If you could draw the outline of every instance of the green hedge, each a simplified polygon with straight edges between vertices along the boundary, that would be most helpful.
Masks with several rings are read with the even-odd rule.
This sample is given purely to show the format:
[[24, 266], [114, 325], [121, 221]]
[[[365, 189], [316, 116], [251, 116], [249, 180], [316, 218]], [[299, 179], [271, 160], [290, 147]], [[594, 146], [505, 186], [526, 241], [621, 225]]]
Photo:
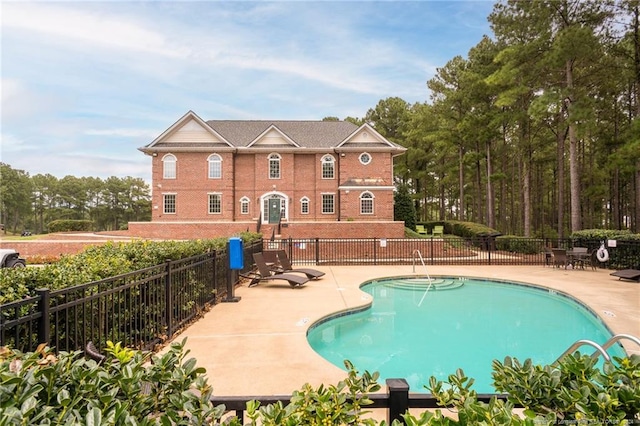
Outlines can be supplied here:
[[56, 220], [51, 222], [47, 224], [48, 232], [52, 233], [59, 232], [75, 232], [82, 231], [89, 232], [93, 230], [94, 221], [86, 220]]
[[[92, 246], [75, 255], [63, 256], [58, 262], [41, 267], [15, 268], [0, 268], [0, 305], [32, 295], [35, 289], [44, 288], [55, 290], [83, 284], [123, 274], [163, 263], [167, 260], [177, 260], [215, 250], [225, 249], [228, 238], [223, 238], [183, 241], [154, 241], [144, 240], [129, 242], [116, 242], [110, 241], [103, 245]], [[245, 243], [255, 241], [261, 238], [261, 234], [247, 232], [239, 235]]]

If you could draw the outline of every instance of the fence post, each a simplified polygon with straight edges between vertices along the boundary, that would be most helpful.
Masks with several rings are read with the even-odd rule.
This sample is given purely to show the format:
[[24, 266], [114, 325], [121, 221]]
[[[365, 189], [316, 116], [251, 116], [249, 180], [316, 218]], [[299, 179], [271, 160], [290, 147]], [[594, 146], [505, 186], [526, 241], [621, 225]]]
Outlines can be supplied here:
[[319, 263], [320, 252], [319, 243], [319, 238], [316, 238], [315, 241], [315, 264], [318, 265]]
[[173, 333], [173, 301], [171, 275], [172, 277], [172, 260], [166, 260], [165, 277], [165, 319], [167, 327], [167, 338], [170, 340]]
[[50, 293], [49, 289], [36, 289], [36, 294], [40, 297], [37, 308], [41, 315], [40, 320], [38, 324], [38, 343], [45, 343], [50, 344]]
[[373, 249], [374, 265], [377, 265], [377, 239], [375, 236], [373, 239]]
[[389, 408], [388, 411], [388, 423], [390, 424], [396, 419], [406, 426], [406, 423], [402, 417], [402, 414], [406, 413], [409, 408], [409, 386], [407, 381], [402, 378], [388, 378], [386, 382], [388, 393]]

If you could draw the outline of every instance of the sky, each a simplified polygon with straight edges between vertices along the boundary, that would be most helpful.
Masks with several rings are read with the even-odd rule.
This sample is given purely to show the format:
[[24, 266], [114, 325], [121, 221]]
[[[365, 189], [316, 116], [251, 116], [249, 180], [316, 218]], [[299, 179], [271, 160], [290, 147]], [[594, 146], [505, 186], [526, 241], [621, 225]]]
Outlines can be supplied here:
[[426, 84], [446, 62], [458, 55], [465, 57], [484, 35], [491, 35], [487, 18], [493, 7], [493, 0], [355, 1], [107, 1], [28, 2], [0, 0], [0, 96], [0, 161], [32, 175], [91, 177], [135, 177], [150, 182], [152, 160], [137, 149], [148, 144], [190, 110], [205, 120], [320, 120], [325, 117], [362, 117], [381, 100], [397, 96], [410, 103], [430, 101]]

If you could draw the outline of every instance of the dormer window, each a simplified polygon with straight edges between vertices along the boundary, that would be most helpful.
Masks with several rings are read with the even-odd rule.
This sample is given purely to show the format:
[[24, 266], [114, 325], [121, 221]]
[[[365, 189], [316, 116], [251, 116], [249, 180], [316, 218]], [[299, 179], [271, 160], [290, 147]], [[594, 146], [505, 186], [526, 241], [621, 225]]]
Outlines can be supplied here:
[[333, 156], [329, 155], [323, 156], [321, 161], [322, 165], [322, 179], [335, 179], [335, 160]]
[[221, 179], [222, 175], [222, 158], [217, 154], [212, 154], [207, 158], [208, 164], [208, 179]]
[[269, 155], [269, 179], [280, 179], [281, 175], [280, 172], [280, 168], [281, 156], [278, 154], [274, 153]]
[[162, 158], [163, 166], [163, 179], [176, 179], [176, 175], [177, 175], [176, 171], [177, 167], [176, 166], [177, 160], [175, 156], [171, 154], [167, 154]]

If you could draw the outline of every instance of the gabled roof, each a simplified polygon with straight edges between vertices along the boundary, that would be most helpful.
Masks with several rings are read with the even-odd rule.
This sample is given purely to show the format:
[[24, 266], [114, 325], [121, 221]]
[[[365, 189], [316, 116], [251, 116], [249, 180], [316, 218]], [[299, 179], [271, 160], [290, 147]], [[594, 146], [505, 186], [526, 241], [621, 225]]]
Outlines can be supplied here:
[[187, 126], [192, 126], [194, 130], [211, 136], [212, 141], [203, 142], [201, 141], [196, 142], [192, 145], [205, 145], [209, 146], [214, 145], [219, 145], [227, 147], [232, 147], [233, 145], [213, 129], [203, 120], [196, 114], [192, 111], [189, 111], [179, 119], [171, 126], [149, 144], [139, 150], [146, 152], [152, 151], [152, 148], [158, 147], [162, 145], [167, 146], [180, 146], [180, 143], [174, 143], [166, 141], [174, 134], [180, 131]]
[[329, 148], [336, 147], [358, 128], [350, 122], [340, 121], [283, 121], [251, 120], [247, 121], [239, 120], [208, 120], [207, 124], [230, 141], [237, 147], [248, 147], [271, 128], [275, 128], [300, 147], [313, 148]]
[[[275, 138], [273, 135], [275, 134], [279, 140], [283, 140], [285, 144], [291, 146], [300, 147], [300, 145], [290, 138], [275, 125], [271, 125], [266, 130], [256, 137], [253, 141], [249, 143], [248, 147], [259, 145], [267, 138]], [[273, 146], [272, 144], [267, 146]]]
[[[274, 120], [209, 120], [205, 122], [192, 111], [189, 111], [147, 146], [138, 149], [148, 154], [153, 152], [175, 150], [207, 150], [245, 148], [305, 148], [323, 150], [339, 148], [343, 150], [358, 149], [394, 151], [396, 156], [407, 149], [385, 139], [369, 125], [365, 124], [359, 127], [349, 121], [296, 121]], [[190, 130], [196, 131], [197, 135], [190, 139]]]

